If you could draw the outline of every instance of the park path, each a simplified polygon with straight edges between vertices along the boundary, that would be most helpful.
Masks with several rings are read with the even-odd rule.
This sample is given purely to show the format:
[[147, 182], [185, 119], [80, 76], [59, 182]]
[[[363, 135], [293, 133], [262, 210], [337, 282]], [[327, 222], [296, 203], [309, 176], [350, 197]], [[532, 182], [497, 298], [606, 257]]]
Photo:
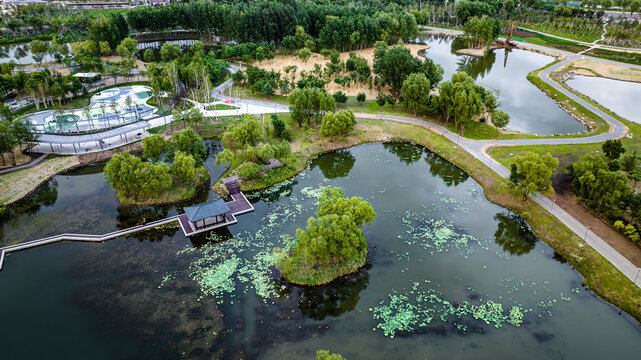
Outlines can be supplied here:
[[[493, 140], [474, 140], [462, 137], [440, 125], [416, 118], [393, 115], [362, 113], [355, 113], [357, 118], [365, 118], [386, 120], [425, 126], [455, 143], [504, 178], [508, 178], [510, 174], [509, 170], [495, 160], [487, 152], [493, 147], [519, 145], [544, 145], [583, 144], [603, 142], [610, 139], [617, 139], [627, 135], [628, 128], [621, 122], [592, 105], [566, 89], [551, 79], [548, 75], [578, 58], [588, 58], [595, 61], [623, 66], [630, 68], [641, 69], [641, 66], [622, 63], [549, 48], [528, 43], [526, 47], [562, 54], [566, 58], [540, 72], [539, 77], [546, 83], [602, 118], [610, 125], [609, 132], [592, 136], [572, 138], [557, 138], [551, 137], [527, 139]], [[637, 274], [640, 270], [635, 265], [595, 234], [589, 231], [589, 225], [585, 225], [544, 196], [537, 195], [531, 197], [534, 201], [558, 219], [598, 252], [632, 281], [637, 280], [636, 284], [641, 286], [641, 279], [637, 279]], [[281, 110], [288, 110], [287, 105], [272, 102], [242, 99], [235, 99], [238, 103], [270, 105]], [[221, 100], [234, 99], [224, 94], [225, 90], [232, 85], [232, 81], [226, 81], [214, 90], [213, 95]]]
[[[546, 83], [610, 123], [610, 130], [606, 133], [587, 137], [567, 138], [557, 138], [551, 137], [527, 139], [497, 140], [472, 140], [460, 136], [440, 125], [416, 118], [393, 115], [358, 113], [354, 114], [360, 118], [372, 118], [426, 126], [457, 144], [463, 149], [488, 166], [499, 175], [505, 177], [509, 177], [509, 171], [503, 166], [490, 157], [487, 150], [493, 147], [515, 145], [542, 145], [583, 144], [601, 142], [611, 139], [621, 138], [627, 134], [627, 127], [621, 122], [580, 98], [549, 78], [550, 73], [579, 58], [588, 58], [594, 61], [618, 65], [630, 68], [641, 69], [641, 66], [622, 63], [573, 53], [533, 44], [522, 44], [522, 48], [537, 49], [564, 55], [565, 59], [540, 72], [539, 77]], [[639, 269], [599, 237], [589, 231], [589, 227], [583, 224], [559, 207], [554, 205], [548, 198], [534, 195], [533, 200], [556, 217], [609, 261], [626, 276], [634, 281]], [[232, 100], [240, 109], [254, 107], [262, 107], [274, 112], [289, 112], [287, 105], [269, 101], [263, 101], [235, 98], [225, 95], [225, 91], [234, 83], [231, 78], [215, 88], [212, 92], [213, 97], [222, 100]], [[150, 121], [153, 127], [171, 121], [170, 116], [163, 116]], [[232, 65], [231, 73], [238, 71], [238, 66]], [[449, 33], [456, 34], [458, 31], [446, 29]], [[236, 112], [239, 116], [242, 111]], [[641, 278], [636, 284], [641, 283]]]

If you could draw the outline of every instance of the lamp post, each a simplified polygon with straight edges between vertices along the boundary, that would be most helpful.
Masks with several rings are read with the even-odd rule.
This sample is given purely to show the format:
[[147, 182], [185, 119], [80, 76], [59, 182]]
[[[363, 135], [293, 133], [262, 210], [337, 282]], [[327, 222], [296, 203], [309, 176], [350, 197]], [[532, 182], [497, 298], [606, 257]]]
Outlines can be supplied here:
[[635, 278], [633, 282], [635, 285], [636, 283], [636, 282], [640, 272], [641, 272], [641, 268], [638, 268], [637, 271]]
[[584, 237], [584, 241], [586, 240], [587, 234], [590, 228], [589, 226], [586, 226], [586, 231]]

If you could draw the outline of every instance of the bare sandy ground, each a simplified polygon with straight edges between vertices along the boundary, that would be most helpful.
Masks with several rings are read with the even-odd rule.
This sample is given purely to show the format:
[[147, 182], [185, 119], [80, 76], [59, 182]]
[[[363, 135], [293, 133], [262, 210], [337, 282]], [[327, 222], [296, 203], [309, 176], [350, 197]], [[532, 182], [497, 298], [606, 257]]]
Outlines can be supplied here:
[[[15, 147], [13, 152], [15, 157], [16, 162], [16, 166], [21, 165], [27, 163], [31, 160], [30, 156], [23, 154], [19, 147]], [[0, 159], [0, 169], [9, 168], [7, 167], [12, 167], [11, 163], [11, 159], [9, 155], [10, 154], [2, 154], [1, 156], [3, 157], [5, 162], [3, 163]], [[6, 164], [6, 166], [5, 166], [1, 164]]]
[[[311, 57], [305, 62], [294, 55], [277, 55], [272, 59], [254, 63], [253, 65], [269, 71], [273, 70], [281, 73], [281, 80], [285, 77], [291, 79], [291, 71], [289, 76], [285, 73], [284, 69], [289, 66], [293, 65], [297, 67], [296, 74], [293, 81], [299, 81], [301, 71], [311, 72], [314, 68], [315, 64], [319, 64], [323, 69], [330, 59], [314, 52]], [[374, 85], [371, 90], [368, 83], [352, 83], [350, 87], [345, 87], [333, 82], [326, 85], [326, 90], [330, 93], [334, 93], [340, 90], [349, 96], [356, 96], [359, 92], [364, 92], [369, 99], [375, 98], [378, 93]], [[373, 68], [374, 54], [374, 48], [365, 49], [354, 51], [357, 55], [366, 59], [370, 67]], [[414, 56], [418, 56], [418, 51], [430, 48], [426, 45], [409, 44], [405, 45]], [[341, 61], [346, 61], [349, 57], [349, 52], [344, 52], [340, 54]], [[385, 88], [384, 92], [388, 92]]]
[[569, 67], [565, 67], [559, 71], [571, 70], [575, 74], [587, 76], [610, 78], [611, 79], [636, 82], [641, 82], [641, 70], [626, 68], [626, 67], [584, 59], [580, 59], [572, 62]]

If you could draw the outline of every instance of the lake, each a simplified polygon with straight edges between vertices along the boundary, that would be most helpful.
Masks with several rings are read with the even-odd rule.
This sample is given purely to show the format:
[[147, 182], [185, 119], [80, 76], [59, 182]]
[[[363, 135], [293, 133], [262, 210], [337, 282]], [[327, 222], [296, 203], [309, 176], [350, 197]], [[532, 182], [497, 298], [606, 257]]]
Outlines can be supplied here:
[[[635, 358], [641, 351], [641, 333], [638, 324], [582, 287], [582, 277], [547, 245], [537, 239], [519, 216], [486, 200], [481, 186], [459, 169], [423, 147], [408, 143], [373, 143], [323, 155], [311, 161], [308, 169], [294, 178], [258, 193], [247, 194], [256, 211], [238, 217], [238, 224], [203, 236], [186, 238], [177, 226], [169, 226], [102, 243], [60, 243], [9, 255], [0, 274], [0, 317], [0, 344], [7, 359], [53, 358], [58, 359], [194, 358], [311, 359], [318, 348], [340, 353], [347, 359], [410, 358], [447, 358], [464, 359], [505, 358], [540, 359]], [[99, 233], [182, 212], [182, 206], [218, 197], [205, 190], [194, 199], [178, 206], [138, 208], [118, 205], [113, 191], [103, 179], [101, 166], [92, 166], [57, 176], [28, 198], [8, 208], [1, 219], [3, 245], [61, 232]], [[280, 280], [270, 265], [275, 248], [283, 247], [314, 212], [318, 195], [324, 186], [341, 186], [347, 196], [359, 196], [370, 202], [377, 214], [376, 220], [363, 228], [369, 247], [368, 264], [357, 272], [320, 287], [297, 287]], [[210, 165], [219, 143], [210, 143]]]
[[567, 85], [591, 98], [600, 104], [614, 112], [620, 116], [632, 122], [641, 123], [641, 83], [616, 80], [606, 78], [577, 75], [566, 81]]
[[474, 78], [477, 83], [489, 89], [498, 91], [498, 98], [501, 104], [500, 109], [510, 115], [510, 122], [506, 129], [531, 134], [548, 135], [577, 133], [585, 130], [584, 126], [566, 113], [539, 89], [527, 80], [527, 76], [531, 71], [541, 68], [554, 60], [554, 58], [536, 53], [522, 50], [512, 50], [498, 49], [488, 53], [485, 57], [478, 57], [456, 54], [456, 50], [466, 47], [465, 39], [441, 36], [424, 36], [417, 40], [430, 46], [422, 55], [431, 59], [444, 68], [443, 81], [450, 80], [453, 73], [460, 71], [464, 71]]

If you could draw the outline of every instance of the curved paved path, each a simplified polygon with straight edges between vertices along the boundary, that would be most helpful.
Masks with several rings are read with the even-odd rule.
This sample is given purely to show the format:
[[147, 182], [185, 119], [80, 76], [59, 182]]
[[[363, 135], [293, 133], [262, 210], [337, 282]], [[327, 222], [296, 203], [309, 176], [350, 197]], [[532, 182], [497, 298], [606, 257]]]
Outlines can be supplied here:
[[[610, 123], [610, 130], [606, 133], [586, 137], [566, 138], [547, 137], [528, 139], [494, 140], [474, 140], [462, 137], [442, 126], [419, 119], [403, 116], [362, 113], [354, 113], [359, 118], [370, 118], [417, 124], [428, 127], [437, 133], [456, 143], [463, 149], [488, 166], [494, 171], [506, 179], [511, 174], [505, 167], [490, 157], [486, 150], [496, 146], [525, 145], [541, 145], [584, 144], [602, 142], [607, 140], [621, 138], [627, 134], [628, 128], [621, 122], [580, 98], [548, 77], [550, 73], [579, 58], [588, 58], [595, 61], [619, 65], [630, 68], [641, 69], [641, 66], [633, 65], [567, 52], [527, 43], [527, 47], [558, 53], [566, 56], [565, 59], [539, 73], [539, 77], [546, 83]], [[633, 282], [639, 269], [626, 258], [595, 234], [589, 231], [589, 226], [585, 226], [546, 197], [538, 195], [531, 198], [545, 209], [546, 209], [597, 251]], [[241, 103], [266, 105], [268, 104], [280, 110], [288, 110], [288, 106], [271, 102], [239, 99]], [[227, 81], [216, 88], [213, 95], [221, 99], [232, 99], [222, 93], [233, 83]], [[641, 285], [641, 279], [637, 279], [636, 285]], [[238, 71], [234, 68], [232, 72]]]

